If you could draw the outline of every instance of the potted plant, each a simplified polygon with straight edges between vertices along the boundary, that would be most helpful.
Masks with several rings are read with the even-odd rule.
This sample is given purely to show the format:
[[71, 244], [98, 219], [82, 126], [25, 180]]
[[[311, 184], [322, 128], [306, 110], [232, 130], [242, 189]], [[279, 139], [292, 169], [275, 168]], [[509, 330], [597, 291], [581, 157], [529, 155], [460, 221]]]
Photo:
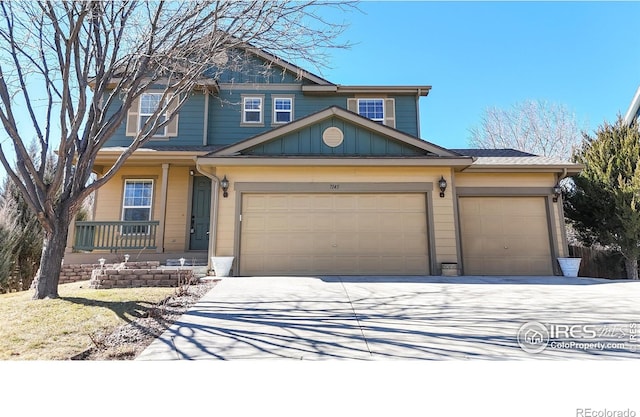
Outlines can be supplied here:
[[224, 257], [226, 256], [215, 256], [211, 257], [212, 263], [212, 267], [215, 273], [215, 277], [225, 277], [229, 276], [229, 273], [231, 269], [234, 257], [230, 256]]
[[581, 261], [581, 258], [559, 257], [558, 260], [561, 269], [564, 276], [569, 277], [577, 277]]

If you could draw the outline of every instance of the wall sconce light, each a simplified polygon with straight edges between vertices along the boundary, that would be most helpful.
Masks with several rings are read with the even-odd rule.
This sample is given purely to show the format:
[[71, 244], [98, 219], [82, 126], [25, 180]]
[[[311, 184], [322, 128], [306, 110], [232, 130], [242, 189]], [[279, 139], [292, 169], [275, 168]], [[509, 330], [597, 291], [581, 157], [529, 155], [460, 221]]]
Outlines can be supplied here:
[[438, 185], [440, 189], [440, 197], [443, 198], [444, 198], [445, 194], [446, 186], [447, 188], [447, 183], [443, 176], [442, 175], [439, 181], [438, 180]]
[[558, 201], [558, 197], [561, 195], [562, 191], [561, 185], [557, 184], [553, 187], [553, 202], [557, 202]]
[[189, 172], [190, 176], [194, 176], [195, 173], [193, 169], [192, 171], [190, 168]]
[[220, 184], [223, 191], [223, 197], [226, 198], [228, 197], [228, 189], [230, 184], [229, 181], [225, 175], [221, 181]]

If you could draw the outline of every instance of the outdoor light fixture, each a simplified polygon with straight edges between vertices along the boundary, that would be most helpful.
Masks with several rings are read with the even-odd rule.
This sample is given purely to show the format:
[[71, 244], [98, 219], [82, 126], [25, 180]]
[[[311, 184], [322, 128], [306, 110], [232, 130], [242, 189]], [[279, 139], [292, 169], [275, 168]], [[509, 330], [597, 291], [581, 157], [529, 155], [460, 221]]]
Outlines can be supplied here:
[[100, 264], [100, 269], [103, 270], [105, 262], [106, 261], [105, 258], [102, 258], [98, 259], [98, 260]]
[[130, 256], [129, 254], [125, 254], [124, 257], [125, 263], [128, 262], [128, 261], [130, 257]]
[[185, 258], [181, 257], [183, 258], [180, 258], [179, 260], [181, 267], [183, 267], [185, 263]]
[[447, 188], [447, 183], [443, 176], [441, 176], [440, 181], [439, 179], [438, 183], [440, 190], [440, 197], [443, 198], [444, 198], [445, 194], [446, 186]]
[[229, 181], [225, 175], [221, 181], [220, 184], [223, 191], [223, 197], [226, 198], [228, 197], [228, 189], [230, 184]]
[[560, 185], [558, 184], [556, 184], [553, 188], [553, 202], [557, 202], [558, 201], [558, 197], [561, 195], [562, 189]]
[[195, 173], [194, 170], [189, 170], [189, 172], [190, 176], [194, 176]]

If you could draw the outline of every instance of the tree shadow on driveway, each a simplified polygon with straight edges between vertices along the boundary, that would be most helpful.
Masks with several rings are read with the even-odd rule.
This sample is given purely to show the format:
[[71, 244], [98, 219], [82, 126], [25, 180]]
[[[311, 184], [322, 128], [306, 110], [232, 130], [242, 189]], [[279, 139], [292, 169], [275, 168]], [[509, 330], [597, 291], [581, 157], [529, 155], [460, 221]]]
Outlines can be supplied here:
[[[408, 359], [484, 359], [493, 360], [516, 359], [557, 359], [640, 358], [637, 353], [624, 349], [548, 349], [538, 354], [525, 353], [518, 344], [517, 335], [519, 327], [530, 321], [546, 323], [588, 323], [600, 326], [626, 325], [640, 315], [636, 302], [638, 291], [608, 302], [603, 302], [611, 296], [585, 287], [550, 287], [510, 285], [500, 286], [467, 286], [425, 282], [424, 278], [409, 278], [399, 286], [381, 292], [379, 284], [388, 285], [384, 278], [376, 277], [370, 281], [344, 279], [344, 277], [323, 279], [328, 285], [337, 284], [345, 287], [345, 297], [314, 298], [307, 295], [294, 296], [295, 287], [285, 296], [267, 295], [262, 299], [249, 297], [245, 299], [214, 297], [201, 301], [159, 338], [145, 359], [154, 359], [153, 352], [173, 351], [173, 359], [352, 359], [365, 360]], [[605, 341], [621, 341], [611, 334]], [[414, 288], [412, 283], [423, 284]], [[168, 358], [166, 354], [155, 358]]]

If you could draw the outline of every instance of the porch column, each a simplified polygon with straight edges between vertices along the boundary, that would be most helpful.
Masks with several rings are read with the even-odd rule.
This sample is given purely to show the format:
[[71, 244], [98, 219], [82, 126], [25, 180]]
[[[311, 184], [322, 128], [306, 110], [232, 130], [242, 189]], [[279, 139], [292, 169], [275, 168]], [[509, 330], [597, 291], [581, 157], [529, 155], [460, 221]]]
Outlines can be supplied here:
[[72, 253], [73, 251], [73, 246], [75, 238], [75, 228], [76, 216], [74, 216], [71, 220], [70, 224], [69, 225], [67, 241], [65, 250], [65, 254], [68, 253]]
[[164, 163], [166, 164], [162, 164], [162, 178], [160, 194], [160, 210], [159, 217], [160, 223], [158, 227], [156, 239], [156, 253], [164, 253], [164, 236], [166, 217], [167, 196], [169, 164]]

